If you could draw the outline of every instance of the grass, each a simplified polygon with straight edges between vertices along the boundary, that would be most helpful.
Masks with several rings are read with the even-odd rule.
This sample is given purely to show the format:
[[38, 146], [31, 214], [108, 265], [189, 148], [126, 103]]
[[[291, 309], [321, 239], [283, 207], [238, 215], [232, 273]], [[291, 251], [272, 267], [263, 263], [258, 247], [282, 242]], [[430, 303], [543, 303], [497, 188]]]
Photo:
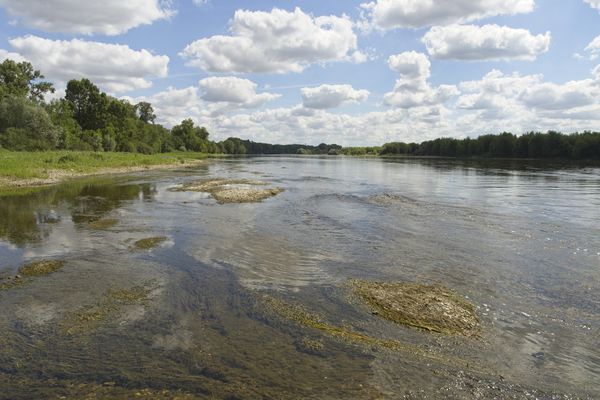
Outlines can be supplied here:
[[88, 174], [111, 168], [125, 168], [181, 164], [185, 164], [189, 162], [210, 157], [210, 155], [201, 153], [166, 153], [147, 155], [132, 153], [110, 153], [63, 151], [37, 152], [14, 152], [0, 149], [0, 178], [7, 180], [12, 180], [38, 178], [44, 179], [49, 177], [49, 171], [62, 171], [77, 174]]

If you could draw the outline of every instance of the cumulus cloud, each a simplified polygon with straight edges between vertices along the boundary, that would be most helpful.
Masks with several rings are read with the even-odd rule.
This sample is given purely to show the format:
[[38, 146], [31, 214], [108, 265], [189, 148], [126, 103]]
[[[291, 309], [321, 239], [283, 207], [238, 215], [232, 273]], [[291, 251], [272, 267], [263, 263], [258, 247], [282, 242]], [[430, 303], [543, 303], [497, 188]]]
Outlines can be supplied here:
[[[599, 120], [600, 116], [593, 117], [589, 110], [600, 105], [600, 81], [597, 76], [593, 79], [587, 79], [559, 84], [544, 82], [542, 75], [523, 75], [516, 73], [507, 75], [497, 70], [493, 70], [480, 80], [463, 82], [459, 85], [462, 93], [457, 102], [457, 108], [465, 110], [475, 111], [477, 116], [488, 123], [507, 121], [522, 127], [521, 131], [528, 129], [542, 129], [546, 126], [553, 129], [558, 129], [543, 121], [551, 120], [556, 124], [556, 119], [563, 118], [566, 125], [569, 119], [577, 115], [580, 121], [584, 115], [588, 115], [588, 120]], [[578, 127], [574, 125], [566, 128], [570, 132]]]
[[599, 9], [600, 11], [600, 0], [584, 0], [584, 2], [588, 4], [593, 8]]
[[398, 73], [400, 77], [396, 82], [393, 92], [385, 93], [384, 100], [387, 105], [406, 109], [421, 106], [430, 106], [444, 103], [454, 96], [458, 95], [458, 91], [456, 87], [452, 85], [442, 85], [436, 88], [431, 87], [428, 81], [430, 74], [431, 63], [425, 54], [412, 51], [390, 56], [388, 60], [388, 65], [390, 69]]
[[329, 85], [325, 84], [317, 87], [309, 87], [301, 89], [301, 94], [303, 101], [303, 107], [311, 109], [328, 109], [335, 108], [347, 103], [359, 103], [365, 101], [368, 97], [370, 93], [366, 90], [356, 90], [350, 85]]
[[0, 49], [0, 62], [2, 62], [6, 60], [6, 59], [10, 59], [14, 61], [19, 62], [26, 61], [20, 54], [12, 52], [2, 49]]
[[363, 61], [367, 58], [357, 49], [357, 37], [353, 30], [353, 24], [347, 17], [327, 16], [314, 17], [297, 8], [292, 12], [275, 8], [269, 12], [239, 10], [235, 12], [230, 29], [231, 35], [226, 36], [220, 35], [199, 39], [188, 45], [180, 55], [187, 60], [187, 65], [197, 67], [203, 70], [214, 72], [257, 73], [274, 73], [301, 72], [311, 64], [336, 61]]
[[227, 103], [241, 107], [248, 108], [258, 107], [266, 102], [279, 98], [280, 95], [266, 92], [262, 93], [256, 93], [257, 84], [247, 79], [243, 79], [235, 77], [210, 77], [204, 79], [199, 82], [200, 87], [203, 92], [202, 99], [208, 102], [223, 103]]
[[593, 60], [597, 59], [600, 55], [600, 35], [599, 35], [589, 43], [589, 44], [585, 49], [586, 51], [590, 53], [590, 58]]
[[[324, 109], [308, 108], [301, 104], [289, 107], [255, 110], [237, 108], [225, 113], [211, 112], [212, 103], [202, 99], [200, 88], [171, 89], [142, 99], [154, 104], [161, 122], [171, 126], [190, 116], [199, 124], [208, 128], [213, 138], [220, 140], [233, 136], [274, 143], [310, 143], [333, 142], [345, 145], [375, 145], [398, 140], [419, 142], [443, 136], [462, 137], [507, 131], [518, 133], [534, 130], [554, 129], [568, 131], [591, 129], [600, 122], [600, 65], [593, 70], [591, 78], [560, 84], [545, 82], [542, 75], [505, 74], [495, 69], [478, 80], [460, 82], [460, 92], [455, 101], [441, 102], [423, 101], [408, 108], [391, 107], [384, 110], [356, 114], [334, 113]], [[426, 84], [430, 74], [430, 64], [426, 56], [418, 53], [404, 53], [390, 58], [389, 65], [411, 84], [407, 90], [411, 93]], [[453, 95], [458, 94], [458, 89], [454, 88]], [[429, 87], [430, 92], [439, 90]]]
[[110, 0], [96, 1], [66, 0], [57, 1], [37, 0], [0, 0], [0, 6], [4, 7], [8, 14], [24, 22], [27, 26], [37, 29], [50, 32], [59, 32], [90, 35], [95, 34], [118, 35], [138, 26], [152, 23], [158, 20], [167, 18], [174, 13], [165, 4], [169, 3], [156, 0]]
[[534, 11], [535, 0], [456, 0], [452, 1], [442, 0], [376, 0], [361, 6], [369, 12], [373, 24], [380, 29], [407, 28], [419, 28], [437, 25], [442, 25], [467, 22], [489, 17], [506, 14], [510, 15]]
[[120, 93], [152, 86], [151, 77], [165, 77], [168, 73], [169, 57], [165, 56], [154, 55], [146, 50], [136, 51], [125, 45], [108, 44], [75, 39], [67, 41], [45, 39], [35, 36], [16, 37], [9, 41], [12, 46], [23, 57], [32, 63], [36, 68], [41, 70], [48, 79], [55, 81], [58, 85], [72, 79], [88, 78], [110, 93]]
[[477, 26], [471, 25], [454, 25], [431, 28], [423, 38], [429, 54], [433, 57], [439, 59], [468, 60], [509, 60], [513, 59], [528, 60], [535, 60], [538, 55], [549, 50], [551, 38], [550, 31], [545, 34], [535, 35], [524, 29], [515, 29], [504, 26], [492, 25]]

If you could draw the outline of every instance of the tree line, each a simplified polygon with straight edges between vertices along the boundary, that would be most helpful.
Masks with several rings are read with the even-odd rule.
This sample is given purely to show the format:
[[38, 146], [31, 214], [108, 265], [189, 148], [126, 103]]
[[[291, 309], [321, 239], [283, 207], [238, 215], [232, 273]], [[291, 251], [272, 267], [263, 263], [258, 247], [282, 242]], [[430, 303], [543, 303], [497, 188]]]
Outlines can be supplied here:
[[157, 117], [151, 104], [147, 102], [133, 103], [107, 95], [88, 79], [72, 80], [67, 83], [65, 97], [46, 102], [45, 96], [55, 91], [52, 84], [45, 81], [42, 73], [27, 62], [18, 62], [8, 59], [0, 63], [0, 148], [18, 151], [74, 150], [131, 152], [148, 154], [176, 151], [188, 151], [225, 154], [284, 154], [349, 155], [355, 156], [374, 155], [399, 155], [453, 157], [600, 159], [600, 132], [586, 132], [567, 135], [552, 131], [546, 133], [532, 132], [519, 136], [509, 133], [461, 139], [443, 138], [417, 143], [392, 142], [379, 147], [344, 147], [334, 144], [322, 144], [314, 146], [296, 144], [286, 145], [268, 144], [233, 138], [220, 142], [211, 141], [207, 130], [203, 127], [196, 126], [192, 119], [186, 119], [169, 130], [156, 122]]
[[223, 144], [209, 141], [209, 133], [205, 128], [196, 126], [191, 119], [186, 119], [170, 130], [155, 122], [156, 118], [152, 105], [147, 102], [132, 104], [128, 101], [107, 95], [88, 79], [72, 80], [67, 83], [65, 97], [46, 102], [45, 96], [55, 91], [52, 84], [44, 81], [44, 75], [27, 62], [18, 62], [8, 59], [0, 63], [0, 148], [18, 151], [68, 150], [133, 152], [148, 154], [175, 151], [191, 151], [209, 153], [225, 153]]
[[424, 156], [457, 157], [465, 158], [474, 157], [509, 158], [514, 158], [583, 159], [600, 159], [600, 132], [594, 132], [586, 131], [581, 133], [565, 134], [553, 131], [544, 133], [538, 132], [530, 132], [520, 136], [507, 132], [497, 135], [484, 135], [477, 138], [467, 138], [463, 139], [443, 138], [423, 142], [419, 144], [397, 142], [384, 144], [379, 151], [379, 155], [405, 155]]

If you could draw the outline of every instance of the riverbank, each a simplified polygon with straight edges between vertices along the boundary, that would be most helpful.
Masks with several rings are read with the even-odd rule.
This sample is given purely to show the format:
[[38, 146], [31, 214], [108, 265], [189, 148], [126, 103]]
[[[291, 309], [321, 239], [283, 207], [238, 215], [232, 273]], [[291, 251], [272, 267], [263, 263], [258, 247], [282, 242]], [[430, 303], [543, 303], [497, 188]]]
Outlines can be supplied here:
[[15, 152], [0, 150], [0, 195], [13, 192], [25, 188], [44, 186], [59, 183], [69, 179], [87, 176], [135, 172], [153, 169], [176, 168], [183, 166], [191, 166], [203, 163], [213, 155], [198, 153], [168, 153], [149, 155], [130, 153], [109, 153], [61, 151], [43, 152]]

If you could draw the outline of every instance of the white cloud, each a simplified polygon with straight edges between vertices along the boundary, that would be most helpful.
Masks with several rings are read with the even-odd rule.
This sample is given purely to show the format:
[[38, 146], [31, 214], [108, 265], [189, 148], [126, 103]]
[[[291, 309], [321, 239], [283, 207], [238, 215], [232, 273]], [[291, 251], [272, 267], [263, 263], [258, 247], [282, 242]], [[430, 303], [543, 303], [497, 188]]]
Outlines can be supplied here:
[[515, 132], [520, 133], [529, 130], [561, 129], [569, 132], [579, 129], [588, 129], [600, 121], [600, 114], [593, 115], [590, 110], [597, 109], [600, 105], [600, 77], [558, 84], [543, 81], [543, 75], [522, 75], [518, 73], [506, 75], [497, 70], [493, 70], [480, 80], [460, 83], [460, 88], [463, 93], [457, 101], [457, 108], [470, 111], [481, 121], [492, 126], [501, 127], [502, 123], [509, 123], [515, 126]]
[[364, 62], [366, 58], [357, 49], [357, 37], [353, 30], [353, 23], [346, 17], [326, 16], [314, 17], [297, 8], [292, 12], [275, 8], [270, 12], [256, 12], [241, 10], [236, 11], [230, 27], [231, 36], [220, 35], [200, 39], [189, 44], [181, 54], [187, 60], [187, 65], [214, 72], [257, 73], [275, 73], [300, 72], [310, 65], [316, 63], [351, 60]]
[[10, 59], [16, 62], [19, 62], [26, 61], [20, 54], [12, 52], [7, 51], [3, 49], [0, 49], [0, 62], [2, 62], [6, 60], [6, 59]]
[[350, 85], [326, 85], [328, 84], [315, 87], [301, 88], [301, 93], [304, 107], [312, 109], [328, 109], [335, 108], [347, 103], [357, 103], [365, 101], [368, 97], [370, 93], [366, 90], [356, 90]]
[[593, 8], [599, 9], [600, 11], [600, 0], [584, 0], [584, 2], [588, 4]]
[[58, 85], [72, 79], [88, 78], [105, 90], [112, 93], [117, 93], [151, 87], [150, 77], [165, 77], [168, 73], [169, 57], [154, 55], [146, 50], [133, 50], [125, 45], [108, 44], [74, 39], [70, 41], [51, 40], [33, 36], [16, 37], [9, 41], [12, 46], [18, 53], [29, 61], [49, 79], [55, 81]]
[[535, 60], [538, 55], [548, 51], [551, 39], [550, 33], [535, 35], [524, 29], [515, 29], [504, 26], [492, 25], [477, 26], [471, 25], [450, 25], [442, 27], [434, 27], [424, 36], [423, 40], [430, 55], [435, 58], [440, 59], [467, 60], [509, 60], [513, 59], [530, 60]]
[[271, 93], [256, 93], [257, 84], [247, 79], [243, 79], [235, 77], [210, 77], [204, 79], [199, 82], [200, 87], [203, 91], [202, 99], [209, 102], [221, 102], [237, 104], [247, 107], [255, 107], [261, 105], [266, 102], [280, 97], [280, 95]]
[[565, 110], [592, 105], [600, 98], [600, 87], [597, 87], [592, 80], [583, 80], [579, 81], [572, 81], [561, 85], [553, 83], [543, 83], [526, 88], [521, 98], [526, 106], [538, 109], [547, 110]]
[[600, 35], [599, 35], [591, 41], [585, 49], [586, 51], [590, 53], [590, 59], [594, 60], [600, 57]]
[[438, 25], [467, 22], [498, 15], [526, 13], [533, 11], [535, 4], [535, 0], [456, 0], [452, 1], [444, 0], [378, 0], [362, 4], [363, 8], [369, 11], [373, 24], [380, 29], [407, 28], [419, 28]]
[[156, 0], [114, 0], [92, 1], [70, 0], [51, 1], [45, 0], [0, 0], [0, 6], [4, 7], [10, 15], [23, 21], [27, 26], [44, 31], [69, 33], [90, 35], [95, 34], [118, 35], [138, 26], [152, 23], [158, 20], [167, 18], [174, 13], [164, 5], [169, 3]]
[[393, 92], [385, 94], [384, 99], [385, 103], [390, 106], [409, 109], [409, 108], [442, 104], [454, 96], [458, 95], [458, 91], [456, 87], [452, 85], [442, 85], [436, 88], [431, 87], [428, 81], [430, 74], [431, 63], [425, 54], [419, 53], [414, 51], [410, 51], [395, 55], [390, 56], [388, 60], [388, 66], [394, 71], [399, 73], [400, 77], [396, 82]]
[[208, 116], [203, 103], [199, 96], [197, 87], [190, 86], [182, 89], [168, 88], [167, 90], [156, 93], [150, 96], [146, 96], [135, 98], [123, 97], [134, 104], [142, 101], [146, 101], [152, 104], [157, 116], [157, 122], [165, 125], [171, 127], [178, 124], [183, 120], [191, 117], [197, 122]]
[[[494, 70], [477, 80], [459, 83], [460, 95], [456, 101], [441, 102], [423, 101], [408, 108], [394, 107], [384, 110], [351, 115], [307, 108], [300, 104], [295, 106], [251, 111], [240, 108], [224, 113], [212, 112], [211, 104], [201, 99], [198, 88], [172, 89], [144, 99], [154, 105], [161, 122], [171, 126], [190, 116], [198, 123], [208, 128], [213, 139], [221, 140], [233, 136], [273, 143], [301, 143], [314, 144], [325, 142], [346, 145], [376, 145], [397, 140], [418, 142], [439, 137], [462, 137], [507, 131], [522, 133], [527, 131], [555, 129], [570, 132], [577, 130], [592, 129], [600, 123], [600, 65], [592, 73], [593, 78], [559, 84], [545, 82], [542, 75], [507, 74]], [[389, 64], [405, 79], [413, 83], [407, 90], [411, 94], [422, 93], [415, 89], [423, 89], [423, 81], [429, 89], [424, 92], [431, 94], [441, 89], [430, 88], [426, 81], [430, 74], [430, 64], [425, 55], [417, 53], [406, 53], [390, 58]], [[459, 91], [454, 87], [454, 95]]]

